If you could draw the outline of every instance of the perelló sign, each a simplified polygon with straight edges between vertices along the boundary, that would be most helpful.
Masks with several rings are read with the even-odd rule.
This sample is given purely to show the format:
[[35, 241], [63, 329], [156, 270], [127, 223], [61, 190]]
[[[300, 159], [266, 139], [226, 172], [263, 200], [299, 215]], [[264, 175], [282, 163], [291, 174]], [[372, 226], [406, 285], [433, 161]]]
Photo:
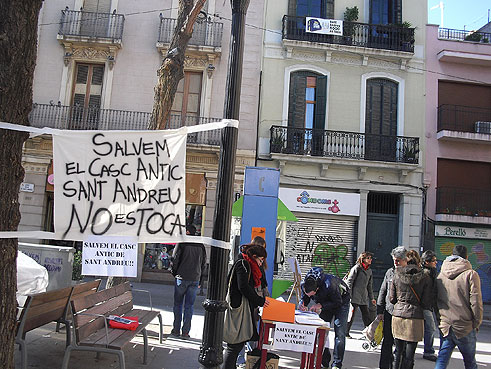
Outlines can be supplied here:
[[491, 239], [491, 234], [488, 229], [478, 228], [459, 227], [444, 225], [436, 225], [435, 228], [435, 236], [442, 237], [453, 237], [457, 238], [478, 239]]

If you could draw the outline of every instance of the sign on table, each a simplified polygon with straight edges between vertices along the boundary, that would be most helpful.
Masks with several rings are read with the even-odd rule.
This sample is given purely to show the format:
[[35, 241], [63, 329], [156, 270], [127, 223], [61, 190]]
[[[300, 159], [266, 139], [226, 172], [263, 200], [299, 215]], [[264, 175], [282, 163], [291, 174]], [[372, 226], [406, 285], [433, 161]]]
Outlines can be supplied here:
[[313, 353], [316, 334], [317, 326], [310, 326], [285, 323], [276, 323], [275, 328], [273, 346], [275, 350], [285, 350], [309, 353]]

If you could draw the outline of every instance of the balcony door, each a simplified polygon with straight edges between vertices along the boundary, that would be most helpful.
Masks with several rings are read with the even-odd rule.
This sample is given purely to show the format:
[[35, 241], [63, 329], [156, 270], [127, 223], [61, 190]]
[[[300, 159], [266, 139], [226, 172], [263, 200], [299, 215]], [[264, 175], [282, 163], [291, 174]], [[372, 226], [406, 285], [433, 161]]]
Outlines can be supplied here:
[[77, 63], [72, 98], [70, 120], [70, 129], [97, 129], [99, 122], [104, 72], [104, 65], [94, 64], [89, 64]]
[[184, 71], [184, 78], [180, 80], [171, 111], [171, 120], [169, 128], [177, 128], [183, 126], [187, 126], [199, 124], [200, 106], [202, 83], [202, 72], [194, 72]]
[[299, 17], [307, 17], [330, 18], [334, 18], [334, 0], [290, 0], [290, 8], [291, 10], [295, 9], [295, 11], [290, 11], [290, 15], [295, 15]]
[[83, 4], [80, 33], [83, 36], [96, 36], [103, 37], [108, 33], [111, 4], [111, 0], [85, 0]]
[[324, 143], [324, 138], [326, 99], [327, 77], [312, 72], [304, 71], [293, 72], [290, 77], [289, 100], [288, 125], [287, 146], [288, 151], [295, 154], [303, 154], [322, 155]]
[[369, 24], [379, 24], [383, 25], [390, 24], [398, 24], [402, 23], [402, 0], [370, 0], [369, 7]]
[[390, 80], [377, 78], [367, 80], [366, 93], [365, 140], [365, 159], [369, 160], [386, 161], [396, 161], [397, 141], [398, 90], [398, 84]]

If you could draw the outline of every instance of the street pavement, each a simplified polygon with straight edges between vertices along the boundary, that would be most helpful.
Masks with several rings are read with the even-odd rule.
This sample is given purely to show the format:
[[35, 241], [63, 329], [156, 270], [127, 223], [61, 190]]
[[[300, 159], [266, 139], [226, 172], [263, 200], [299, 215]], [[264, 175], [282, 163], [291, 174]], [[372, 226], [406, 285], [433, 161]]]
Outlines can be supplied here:
[[[177, 338], [169, 335], [172, 327], [173, 317], [172, 309], [173, 303], [173, 285], [142, 283], [133, 283], [134, 289], [143, 289], [151, 292], [153, 308], [161, 311], [163, 317], [164, 331], [164, 341], [160, 345], [158, 339], [158, 319], [154, 320], [148, 328], [149, 342], [148, 365], [142, 365], [143, 351], [143, 337], [137, 337], [124, 348], [127, 369], [188, 369], [201, 368], [198, 359], [204, 322], [204, 311], [202, 303], [206, 296], [197, 296], [190, 334], [191, 338], [187, 339]], [[28, 368], [45, 369], [52, 369], [61, 368], [63, 359], [65, 344], [65, 334], [63, 329], [59, 334], [55, 330], [55, 322], [27, 333]], [[362, 348], [361, 331], [363, 327], [360, 316], [356, 318], [350, 333], [353, 339], [347, 339], [343, 368], [355, 368], [359, 369], [378, 368], [379, 350], [367, 352]], [[96, 369], [115, 368], [119, 367], [118, 361], [115, 355], [101, 354], [98, 359], [94, 353], [80, 352], [72, 352], [69, 364], [69, 369]], [[491, 305], [485, 305], [485, 321], [478, 335], [477, 352], [477, 360], [479, 368], [491, 368]], [[300, 368], [300, 353], [285, 351], [275, 351], [280, 357], [280, 368]], [[416, 352], [415, 369], [427, 369], [434, 368], [434, 363], [422, 359], [423, 344], [421, 341]], [[150, 306], [148, 294], [134, 292], [134, 302], [136, 306], [146, 307]], [[456, 348], [453, 354], [448, 368], [452, 369], [463, 368], [463, 363], [461, 355]], [[20, 353], [16, 344], [16, 352], [15, 356], [16, 368], [20, 368]], [[330, 335], [331, 348], [334, 335], [332, 331]], [[438, 339], [435, 339], [435, 349], [439, 344]]]

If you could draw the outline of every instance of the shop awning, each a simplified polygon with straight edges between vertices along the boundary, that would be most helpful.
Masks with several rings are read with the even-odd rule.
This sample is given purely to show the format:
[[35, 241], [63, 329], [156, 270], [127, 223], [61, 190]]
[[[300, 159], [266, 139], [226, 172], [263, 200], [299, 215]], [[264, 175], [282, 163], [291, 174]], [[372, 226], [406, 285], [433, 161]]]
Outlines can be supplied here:
[[[299, 220], [295, 217], [295, 216], [286, 206], [279, 198], [278, 201], [277, 219], [281, 221], [293, 221], [295, 222]], [[242, 217], [243, 203], [243, 197], [240, 197], [238, 200], [233, 203], [232, 212], [232, 216], [241, 217]]]

